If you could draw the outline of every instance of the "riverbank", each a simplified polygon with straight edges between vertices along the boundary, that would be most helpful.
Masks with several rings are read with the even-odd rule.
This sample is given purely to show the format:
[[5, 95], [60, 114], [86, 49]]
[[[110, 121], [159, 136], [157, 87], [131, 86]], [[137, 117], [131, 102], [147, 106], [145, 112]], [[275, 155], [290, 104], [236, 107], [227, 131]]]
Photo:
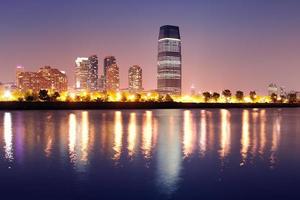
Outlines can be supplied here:
[[299, 103], [295, 104], [279, 103], [188, 103], [166, 102], [106, 102], [0, 102], [0, 110], [78, 110], [113, 109], [185, 109], [208, 108], [271, 108], [294, 107], [300, 107]]

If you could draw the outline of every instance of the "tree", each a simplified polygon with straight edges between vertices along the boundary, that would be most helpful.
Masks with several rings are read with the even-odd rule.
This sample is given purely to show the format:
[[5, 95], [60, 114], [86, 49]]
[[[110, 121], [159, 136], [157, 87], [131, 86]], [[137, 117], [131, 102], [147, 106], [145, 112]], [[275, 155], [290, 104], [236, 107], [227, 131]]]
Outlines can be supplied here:
[[138, 93], [135, 95], [135, 100], [136, 102], [140, 102], [142, 99], [142, 95]]
[[172, 97], [168, 94], [167, 93], [164, 99], [165, 102], [173, 102], [174, 101]]
[[49, 101], [50, 99], [49, 95], [48, 94], [48, 90], [43, 90], [45, 89], [39, 91], [39, 99], [42, 101]]
[[222, 94], [226, 99], [226, 102], [230, 102], [229, 101], [232, 95], [230, 90], [227, 89], [223, 91]]
[[297, 95], [294, 91], [293, 93], [288, 94], [288, 102], [291, 103], [296, 103], [297, 101]]
[[33, 102], [35, 100], [33, 95], [26, 95], [25, 98], [26, 101], [29, 102]]
[[82, 101], [86, 102], [90, 102], [91, 100], [91, 96], [92, 95], [88, 94], [82, 97]]
[[212, 95], [211, 96], [210, 92], [203, 92], [203, 94], [202, 94], [204, 97], [204, 101], [207, 102], [211, 99]]
[[236, 95], [235, 95], [238, 101], [242, 101], [244, 97], [244, 93], [241, 91], [236, 91]]
[[52, 93], [51, 100], [52, 101], [57, 101], [57, 98], [61, 97], [59, 96], [61, 95], [57, 92], [56, 91], [53, 95]]
[[254, 91], [250, 91], [249, 95], [251, 100], [254, 101], [256, 100], [257, 96], [256, 97], [256, 92]]
[[215, 101], [216, 103], [220, 97], [220, 94], [216, 92], [215, 91], [212, 95], [212, 97]]
[[159, 95], [157, 99], [158, 102], [163, 102], [163, 96], [161, 95]]
[[121, 96], [121, 102], [127, 102], [128, 101], [127, 96], [125, 93], [122, 93]]
[[278, 102], [277, 101], [277, 94], [273, 93], [271, 95], [271, 101], [274, 103]]

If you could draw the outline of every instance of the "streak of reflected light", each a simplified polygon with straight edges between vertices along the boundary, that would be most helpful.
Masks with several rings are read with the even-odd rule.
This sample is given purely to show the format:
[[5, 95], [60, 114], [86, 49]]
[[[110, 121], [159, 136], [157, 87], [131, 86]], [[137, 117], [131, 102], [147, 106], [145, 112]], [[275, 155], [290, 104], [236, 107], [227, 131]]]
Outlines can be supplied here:
[[68, 145], [69, 149], [69, 154], [71, 162], [74, 163], [76, 160], [76, 155], [77, 157], [75, 150], [76, 142], [77, 126], [77, 122], [76, 115], [72, 113], [72, 114], [69, 115], [69, 139], [68, 137], [69, 143]]
[[81, 150], [82, 154], [81, 159], [83, 161], [87, 161], [88, 157], [88, 152], [89, 132], [89, 123], [88, 112], [84, 111], [85, 112], [82, 112], [81, 130]]
[[121, 155], [122, 144], [122, 140], [123, 136], [122, 137], [123, 132], [122, 117], [122, 113], [120, 111], [116, 111], [115, 113], [114, 126], [114, 142], [113, 149], [115, 153], [113, 159], [114, 160], [119, 160]]
[[189, 157], [193, 152], [194, 146], [193, 144], [195, 135], [194, 134], [193, 121], [192, 117], [193, 117], [191, 112], [190, 110], [186, 110], [185, 112], [184, 110], [184, 128], [183, 133], [184, 131], [183, 140], [183, 153], [185, 158]]
[[147, 110], [143, 121], [143, 130], [142, 147], [143, 153], [146, 159], [150, 158], [151, 151], [152, 147], [153, 127], [152, 122], [152, 112]]
[[248, 110], [244, 110], [243, 112], [242, 123], [242, 129], [241, 146], [241, 151], [242, 161], [241, 165], [244, 165], [246, 161], [249, 147], [250, 143], [249, 134], [250, 136], [249, 127], [249, 112]]
[[12, 132], [12, 118], [11, 113], [6, 112], [4, 115], [4, 139], [5, 147], [4, 145], [5, 154], [5, 158], [9, 161], [13, 161], [14, 157], [13, 156], [13, 146], [12, 141], [13, 137]]
[[220, 154], [221, 158], [223, 158], [224, 159], [228, 154], [230, 150], [231, 141], [231, 134], [230, 117], [230, 113], [228, 110], [222, 109], [221, 112], [221, 129], [220, 146], [221, 147]]
[[136, 113], [130, 113], [130, 116], [128, 128], [128, 140], [127, 138], [128, 146], [128, 152], [130, 157], [133, 156], [135, 148], [136, 142], [137, 129], [136, 124], [137, 123], [136, 120]]
[[200, 140], [199, 138], [200, 146], [200, 154], [201, 156], [205, 156], [205, 154], [207, 147], [207, 128], [206, 111], [204, 110], [201, 111], [200, 128]]
[[273, 168], [277, 161], [276, 154], [277, 153], [280, 141], [281, 125], [281, 118], [278, 114], [273, 121], [272, 141], [271, 151], [270, 162], [271, 166], [269, 167]]
[[260, 137], [259, 154], [261, 155], [265, 154], [264, 153], [266, 142], [266, 110], [261, 110], [260, 113]]

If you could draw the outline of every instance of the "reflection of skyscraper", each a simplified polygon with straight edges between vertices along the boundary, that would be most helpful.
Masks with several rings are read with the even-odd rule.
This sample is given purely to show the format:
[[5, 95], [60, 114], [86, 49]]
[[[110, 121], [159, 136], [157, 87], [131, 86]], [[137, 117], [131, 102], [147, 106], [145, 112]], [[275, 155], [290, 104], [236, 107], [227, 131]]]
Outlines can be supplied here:
[[139, 66], [138, 65], [134, 65], [129, 68], [128, 75], [129, 87], [129, 91], [134, 92], [142, 91], [142, 68]]
[[105, 86], [106, 90], [111, 91], [118, 91], [119, 89], [119, 66], [118, 68], [117, 64], [113, 64], [111, 65], [107, 68], [106, 77], [106, 81]]
[[89, 60], [88, 58], [80, 57], [82, 58], [77, 58], [75, 62], [76, 63], [75, 76], [75, 84], [76, 89], [83, 90], [87, 90], [88, 88], [88, 83], [87, 85], [88, 80]]
[[88, 78], [88, 89], [91, 91], [95, 91], [99, 88], [97, 88], [98, 76], [98, 59], [97, 55], [93, 55], [89, 57], [89, 61]]
[[181, 55], [181, 40], [179, 31], [179, 27], [167, 25], [160, 27], [160, 30], [158, 44], [158, 65], [157, 88], [159, 93], [166, 94], [166, 93], [173, 94], [181, 94], [181, 66], [182, 62]]
[[[104, 83], [106, 83], [107, 73], [107, 71], [108, 67], [114, 64], [116, 64], [116, 58], [113, 56], [108, 56], [104, 58], [103, 72], [104, 76]], [[105, 86], [104, 88], [106, 88]]]
[[181, 145], [180, 136], [180, 130], [182, 130], [181, 123], [182, 118], [178, 117], [179, 113], [175, 113], [181, 111], [169, 111], [162, 110], [158, 111], [157, 110], [158, 130], [156, 130], [160, 133], [166, 133], [164, 134], [159, 134], [157, 144], [157, 169], [156, 178], [159, 188], [161, 188], [163, 193], [167, 195], [171, 195], [177, 189], [179, 181], [180, 173], [182, 165]]

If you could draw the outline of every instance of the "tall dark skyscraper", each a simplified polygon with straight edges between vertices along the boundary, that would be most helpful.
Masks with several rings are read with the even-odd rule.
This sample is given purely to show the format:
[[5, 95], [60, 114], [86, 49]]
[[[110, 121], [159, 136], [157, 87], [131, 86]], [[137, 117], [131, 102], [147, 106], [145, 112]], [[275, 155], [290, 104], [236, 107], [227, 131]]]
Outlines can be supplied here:
[[164, 94], [171, 94], [180, 95], [181, 93], [182, 62], [181, 49], [181, 39], [179, 29], [180, 28], [176, 26], [167, 25], [160, 27], [158, 42], [158, 62], [157, 89], [159, 93]]
[[[104, 78], [104, 83], [106, 83], [107, 77], [107, 71], [110, 66], [116, 64], [116, 58], [113, 56], [108, 56], [104, 58], [103, 72]], [[104, 87], [105, 88], [106, 88], [105, 84]]]
[[88, 58], [89, 62], [88, 77], [88, 89], [91, 91], [95, 91], [99, 88], [97, 87], [98, 81], [98, 59], [97, 55], [93, 55]]

